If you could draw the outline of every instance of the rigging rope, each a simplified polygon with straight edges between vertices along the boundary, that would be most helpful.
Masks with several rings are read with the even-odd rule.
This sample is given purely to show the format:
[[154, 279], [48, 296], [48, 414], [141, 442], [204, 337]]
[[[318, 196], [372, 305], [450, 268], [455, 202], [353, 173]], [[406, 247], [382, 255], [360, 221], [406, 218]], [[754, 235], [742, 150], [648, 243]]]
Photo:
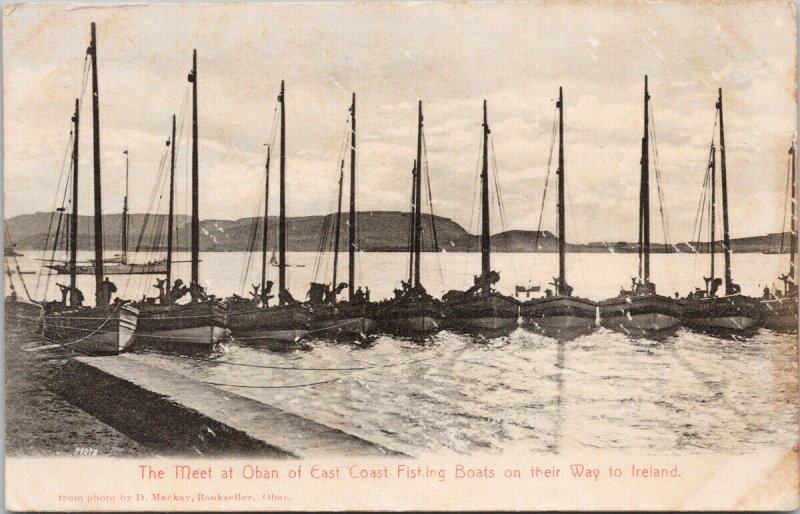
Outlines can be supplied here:
[[547, 162], [546, 175], [545, 182], [540, 209], [540, 213], [534, 244], [534, 251], [538, 252], [539, 247], [538, 244], [541, 233], [543, 217], [545, 204], [552, 164], [552, 159], [557, 133], [558, 122], [557, 107], [555, 110], [553, 125], [551, 131], [551, 138], [549, 154]]

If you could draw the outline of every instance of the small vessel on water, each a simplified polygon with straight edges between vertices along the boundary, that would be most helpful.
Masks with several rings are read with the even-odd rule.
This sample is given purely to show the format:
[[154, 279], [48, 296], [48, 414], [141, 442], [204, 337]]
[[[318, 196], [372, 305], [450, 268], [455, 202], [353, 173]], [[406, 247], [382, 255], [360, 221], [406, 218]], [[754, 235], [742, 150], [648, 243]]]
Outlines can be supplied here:
[[[382, 301], [378, 306], [378, 322], [388, 332], [411, 335], [422, 335], [437, 331], [442, 327], [444, 314], [442, 302], [428, 294], [421, 282], [421, 264], [420, 257], [423, 243], [421, 210], [422, 202], [422, 175], [425, 168], [422, 163], [423, 155], [423, 125], [422, 102], [418, 103], [417, 159], [414, 164], [412, 176], [412, 211], [410, 232], [409, 273], [408, 282], [401, 281], [402, 287], [394, 291], [394, 298]], [[433, 215], [430, 222], [433, 223]]]
[[[341, 161], [336, 220], [334, 225], [333, 252], [333, 274], [331, 284], [312, 283], [309, 292], [309, 304], [312, 308], [313, 314], [312, 331], [315, 335], [326, 336], [344, 336], [362, 338], [377, 330], [377, 323], [375, 319], [376, 305], [370, 301], [369, 289], [356, 288], [355, 275], [357, 241], [356, 182], [356, 96], [353, 92], [350, 110], [350, 162], [348, 240], [348, 283], [337, 284], [337, 275], [342, 208], [342, 200], [344, 169], [344, 160]], [[348, 300], [341, 302], [336, 297], [344, 288], [348, 288]]]
[[[174, 115], [172, 121], [169, 206], [167, 237], [166, 280], [158, 280], [159, 297], [137, 304], [141, 311], [137, 341], [154, 345], [186, 345], [209, 347], [229, 336], [226, 317], [227, 309], [224, 303], [212, 296], [208, 296], [200, 284], [199, 273], [199, 221], [198, 202], [199, 180], [198, 155], [197, 62], [197, 51], [193, 51], [193, 66], [188, 78], [192, 86], [192, 166], [191, 170], [192, 196], [191, 231], [191, 282], [187, 288], [180, 279], [176, 280], [171, 289], [174, 204], [174, 184], [176, 144], [176, 121]], [[189, 303], [180, 304], [175, 303], [188, 293], [190, 297]]]
[[[559, 336], [574, 335], [593, 330], [595, 326], [597, 303], [587, 299], [573, 296], [573, 289], [566, 280], [565, 204], [565, 178], [563, 132], [563, 90], [559, 87], [559, 98], [556, 105], [558, 109], [558, 156], [557, 207], [559, 270], [559, 276], [553, 280], [554, 291], [541, 298], [536, 298], [523, 302], [520, 309], [523, 325], [547, 334]], [[527, 292], [529, 288], [522, 287], [523, 292]]]
[[797, 251], [797, 188], [796, 165], [796, 148], [794, 140], [789, 150], [790, 162], [790, 179], [788, 183], [790, 187], [790, 210], [789, 259], [789, 272], [778, 277], [783, 284], [783, 290], [777, 290], [773, 293], [766, 286], [763, 297], [759, 301], [761, 325], [766, 328], [781, 332], [796, 333], [798, 329], [798, 292], [795, 260]]
[[480, 175], [481, 191], [481, 274], [474, 277], [474, 285], [465, 291], [451, 290], [443, 296], [445, 323], [448, 328], [456, 330], [471, 331], [476, 330], [503, 331], [513, 329], [518, 325], [519, 309], [519, 301], [514, 298], [502, 295], [491, 287], [500, 280], [500, 273], [491, 269], [490, 218], [488, 143], [490, 131], [488, 123], [487, 104], [485, 99], [483, 105], [483, 125], [482, 170]]
[[724, 273], [724, 295], [720, 296], [717, 292], [723, 281], [715, 276], [714, 271], [715, 246], [714, 241], [716, 170], [716, 150], [712, 139], [708, 170], [711, 180], [707, 181], [711, 188], [711, 235], [710, 240], [711, 276], [706, 278], [706, 288], [697, 290], [684, 300], [683, 321], [687, 328], [700, 331], [712, 331], [737, 332], [754, 328], [758, 319], [758, 303], [756, 299], [742, 295], [740, 286], [733, 282], [731, 274], [731, 249], [729, 227], [727, 183], [726, 150], [724, 131], [722, 92], [720, 87], [716, 108], [716, 119], [719, 123], [720, 167], [722, 202]]
[[[121, 222], [121, 254], [103, 260], [103, 271], [105, 275], [157, 274], [166, 274], [166, 259], [141, 263], [128, 262], [128, 236], [129, 226], [128, 203], [128, 187], [129, 167], [128, 150], [124, 151], [126, 165], [125, 172], [125, 192]], [[69, 262], [57, 262], [44, 265], [48, 268], [54, 270], [58, 274], [70, 274], [72, 269]], [[95, 274], [95, 261], [91, 260], [86, 263], [77, 264], [74, 273], [91, 275]]]
[[[278, 103], [280, 110], [280, 147], [279, 170], [280, 180], [278, 261], [279, 273], [278, 305], [268, 306], [272, 284], [266, 281], [267, 216], [268, 200], [265, 204], [262, 255], [262, 277], [261, 292], [254, 295], [252, 301], [231, 302], [228, 320], [234, 339], [253, 344], [267, 344], [271, 342], [296, 343], [310, 331], [312, 315], [308, 307], [293, 298], [286, 286], [286, 258], [287, 236], [286, 226], [285, 149], [285, 88], [282, 80]], [[266, 169], [267, 176], [265, 197], [269, 197], [269, 152]]]
[[680, 325], [683, 311], [682, 305], [677, 299], [656, 294], [656, 285], [650, 281], [650, 218], [649, 195], [650, 109], [647, 76], [645, 76], [644, 97], [644, 135], [642, 139], [641, 175], [639, 217], [639, 258], [638, 277], [632, 279], [631, 290], [622, 289], [617, 297], [601, 301], [599, 307], [602, 326], [633, 335], [639, 335], [674, 330]]
[[73, 119], [72, 184], [72, 214], [70, 220], [69, 242], [70, 258], [70, 286], [60, 285], [63, 297], [61, 301], [45, 302], [41, 325], [43, 337], [55, 343], [78, 352], [91, 355], [116, 354], [126, 350], [133, 344], [139, 311], [127, 302], [117, 299], [111, 304], [111, 298], [117, 287], [104, 277], [103, 262], [103, 239], [100, 150], [99, 105], [96, 28], [91, 22], [91, 42], [87, 52], [90, 58], [92, 81], [94, 180], [94, 239], [95, 261], [100, 264], [95, 267], [95, 307], [83, 307], [83, 294], [76, 286], [76, 266], [79, 170], [78, 165], [80, 100], [76, 99]]

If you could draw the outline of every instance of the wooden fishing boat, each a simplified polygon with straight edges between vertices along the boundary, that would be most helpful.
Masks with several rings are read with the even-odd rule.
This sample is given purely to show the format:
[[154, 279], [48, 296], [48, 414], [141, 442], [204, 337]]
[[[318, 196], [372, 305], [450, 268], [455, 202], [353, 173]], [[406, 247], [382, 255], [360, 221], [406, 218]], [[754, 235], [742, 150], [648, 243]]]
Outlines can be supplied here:
[[483, 134], [481, 184], [481, 252], [482, 256], [481, 275], [474, 277], [474, 285], [466, 291], [451, 290], [443, 296], [445, 325], [450, 329], [464, 331], [501, 331], [517, 327], [519, 315], [519, 301], [514, 298], [503, 295], [491, 288], [500, 278], [500, 273], [491, 270], [489, 176], [488, 155], [489, 150], [488, 141], [490, 130], [488, 123], [487, 104], [484, 99], [483, 108]]
[[[198, 151], [197, 64], [197, 51], [193, 50], [193, 65], [188, 79], [192, 86], [192, 202], [191, 225], [191, 282], [187, 289], [177, 279], [171, 291], [167, 291], [172, 279], [172, 272], [174, 200], [174, 180], [176, 148], [176, 120], [174, 114], [172, 120], [172, 135], [167, 144], [171, 145], [169, 207], [167, 237], [166, 280], [159, 283], [160, 293], [157, 304], [155, 299], [137, 304], [141, 310], [140, 323], [137, 338], [140, 342], [157, 345], [185, 345], [209, 347], [220, 341], [227, 339], [230, 333], [227, 324], [227, 308], [225, 303], [206, 295], [204, 288], [200, 285], [199, 270], [199, 216], [198, 203], [199, 181]], [[188, 293], [191, 298], [189, 303], [177, 304], [178, 299]]]
[[[263, 344], [272, 341], [294, 344], [304, 337], [311, 329], [312, 315], [308, 307], [294, 300], [286, 287], [286, 247], [287, 243], [285, 167], [285, 90], [283, 80], [278, 100], [280, 108], [280, 197], [278, 256], [279, 279], [278, 306], [268, 306], [269, 294], [272, 284], [267, 285], [266, 276], [267, 219], [268, 201], [265, 204], [262, 256], [262, 279], [260, 304], [255, 296], [253, 303], [241, 302], [232, 303], [232, 308], [227, 318], [234, 339], [255, 344]], [[269, 152], [266, 166], [267, 186], [265, 195], [268, 200], [269, 194]]]
[[[122, 253], [103, 260], [103, 274], [108, 275], [130, 275], [153, 274], [165, 274], [167, 265], [165, 259], [143, 263], [128, 262], [128, 231], [129, 227], [128, 204], [129, 162], [127, 149], [124, 153], [126, 159], [125, 192], [123, 203], [121, 239]], [[72, 269], [70, 262], [51, 262], [44, 265], [58, 274], [70, 274]], [[94, 260], [87, 263], [77, 264], [74, 268], [74, 272], [79, 275], [95, 275], [95, 269]]]
[[790, 160], [790, 203], [791, 207], [789, 247], [789, 272], [778, 277], [783, 284], [783, 291], [772, 292], [767, 288], [764, 295], [759, 301], [760, 312], [759, 317], [762, 326], [774, 331], [790, 333], [798, 333], [798, 292], [795, 261], [797, 250], [797, 210], [796, 148], [793, 140], [789, 150]]
[[522, 303], [520, 309], [523, 326], [550, 335], [562, 337], [588, 333], [596, 327], [597, 302], [573, 296], [573, 288], [567, 283], [566, 276], [565, 209], [565, 179], [563, 129], [563, 90], [559, 87], [559, 98], [557, 102], [558, 113], [558, 136], [559, 140], [558, 155], [557, 183], [558, 189], [557, 213], [559, 264], [559, 277], [554, 279], [554, 292], [539, 298], [535, 298]]
[[68, 349], [90, 355], [111, 355], [121, 353], [129, 349], [134, 342], [134, 335], [137, 329], [139, 310], [128, 303], [117, 302], [113, 304], [99, 307], [70, 307], [65, 309], [60, 306], [53, 308], [46, 307], [42, 319], [42, 332], [45, 338]]
[[[313, 311], [312, 332], [314, 336], [325, 337], [363, 338], [376, 331], [378, 325], [375, 319], [377, 308], [376, 304], [370, 301], [368, 288], [365, 292], [355, 283], [357, 237], [356, 194], [356, 96], [353, 92], [351, 105], [349, 109], [350, 117], [350, 125], [349, 129], [350, 145], [349, 213], [348, 224], [348, 283], [338, 284], [337, 279], [344, 176], [344, 158], [341, 162], [338, 184], [338, 195], [337, 212], [333, 229], [333, 240], [332, 247], [333, 253], [332, 280], [330, 284], [312, 283], [309, 292], [309, 304]], [[348, 300], [342, 302], [338, 301], [338, 294], [344, 288], [348, 288]], [[324, 250], [324, 241], [328, 239], [324, 232], [321, 236], [323, 241], [320, 248]]]
[[96, 30], [95, 23], [91, 23], [91, 42], [87, 52], [90, 58], [92, 71], [94, 180], [94, 235], [95, 257], [95, 307], [82, 306], [83, 295], [76, 287], [77, 264], [76, 266], [78, 203], [78, 173], [79, 125], [80, 105], [77, 99], [75, 105], [72, 162], [72, 210], [69, 245], [70, 257], [70, 286], [62, 286], [64, 297], [61, 302], [47, 302], [42, 315], [42, 333], [48, 340], [76, 351], [94, 355], [119, 353], [128, 349], [133, 342], [138, 319], [138, 310], [126, 302], [117, 300], [110, 304], [112, 294], [117, 288], [104, 276], [103, 261], [103, 235], [101, 187], [99, 107]]
[[644, 133], [642, 141], [639, 224], [639, 260], [638, 279], [633, 279], [631, 290], [622, 289], [617, 297], [599, 302], [599, 313], [602, 326], [633, 335], [645, 335], [674, 330], [681, 324], [683, 306], [678, 299], [656, 294], [656, 286], [650, 279], [650, 253], [649, 156], [650, 138], [649, 105], [650, 98], [648, 87], [647, 76], [645, 76], [644, 97]]
[[164, 305], [141, 303], [137, 304], [140, 314], [136, 337], [138, 342], [159, 346], [174, 345], [210, 346], [218, 342], [228, 340], [230, 333], [227, 323], [227, 309], [223, 302], [211, 300], [206, 300], [181, 304]]
[[740, 293], [740, 285], [733, 283], [731, 268], [731, 250], [729, 230], [726, 154], [722, 97], [721, 87], [716, 105], [719, 128], [721, 164], [720, 170], [722, 202], [724, 273], [724, 296], [717, 296], [717, 290], [723, 281], [715, 276], [714, 268], [715, 256], [716, 180], [716, 149], [712, 140], [707, 171], [710, 179], [705, 182], [711, 190], [710, 219], [711, 232], [710, 237], [710, 252], [711, 264], [710, 277], [705, 277], [706, 289], [697, 289], [684, 300], [683, 323], [687, 328], [704, 332], [708, 331], [739, 332], [753, 329], [757, 325], [759, 314], [757, 299], [744, 296]]
[[420, 280], [421, 273], [422, 229], [421, 209], [422, 203], [422, 175], [424, 171], [422, 150], [423, 130], [422, 102], [419, 100], [418, 109], [417, 154], [412, 173], [412, 211], [410, 232], [411, 236], [411, 244], [408, 282], [402, 281], [402, 289], [395, 289], [395, 298], [379, 302], [377, 320], [380, 326], [386, 331], [405, 335], [422, 335], [432, 333], [442, 328], [444, 316], [443, 303], [428, 294]]

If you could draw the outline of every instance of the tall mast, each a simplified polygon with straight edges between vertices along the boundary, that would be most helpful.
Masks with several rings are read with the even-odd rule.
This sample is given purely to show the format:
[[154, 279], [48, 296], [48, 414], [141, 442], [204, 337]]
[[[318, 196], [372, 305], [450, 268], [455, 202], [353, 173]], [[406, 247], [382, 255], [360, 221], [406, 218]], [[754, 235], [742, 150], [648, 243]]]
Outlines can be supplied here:
[[92, 63], [93, 116], [93, 145], [94, 177], [94, 212], [95, 282], [95, 293], [96, 305], [100, 305], [104, 295], [101, 289], [104, 275], [103, 262], [103, 235], [102, 212], [101, 177], [100, 154], [99, 103], [97, 60], [96, 27], [94, 22], [91, 22], [91, 40], [89, 51]]
[[127, 148], [124, 152], [125, 158], [125, 194], [123, 204], [122, 227], [122, 262], [127, 264], [128, 248], [128, 197], [129, 175], [129, 156]]
[[170, 168], [170, 177], [169, 200], [167, 227], [167, 246], [166, 279], [167, 288], [169, 288], [171, 283], [172, 273], [173, 230], [174, 206], [174, 178], [175, 172], [176, 144], [175, 140], [176, 134], [176, 118], [173, 114], [172, 121], [172, 131], [169, 143], [171, 147]]
[[420, 99], [418, 110], [418, 129], [416, 169], [414, 187], [414, 205], [415, 209], [414, 214], [414, 243], [413, 247], [414, 259], [414, 275], [413, 286], [416, 287], [420, 285], [420, 256], [422, 243], [421, 230], [421, 178], [423, 169], [422, 160], [422, 134], [423, 124], [422, 103]]
[[792, 190], [791, 197], [790, 241], [790, 261], [789, 276], [793, 284], [797, 286], [797, 281], [795, 277], [795, 256], [797, 249], [797, 224], [796, 213], [797, 193], [796, 170], [796, 163], [795, 156], [796, 152], [794, 140], [790, 149], [791, 159], [791, 186]]
[[271, 152], [271, 145], [267, 145], [267, 156], [265, 168], [265, 203], [263, 221], [262, 252], [261, 275], [261, 290], [264, 294], [266, 290], [267, 255], [268, 239], [268, 215], [269, 193], [269, 181]]
[[280, 141], [281, 145], [280, 156], [280, 174], [279, 221], [279, 292], [283, 292], [286, 288], [285, 278], [286, 231], [285, 200], [285, 99], [284, 82], [282, 80], [280, 94], [278, 99], [281, 107], [280, 128]]
[[565, 244], [565, 198], [564, 192], [565, 188], [564, 163], [563, 134], [563, 92], [561, 86], [559, 89], [559, 98], [557, 105], [559, 112], [559, 143], [558, 166], [558, 203], [557, 207], [558, 225], [559, 274], [559, 279], [556, 288], [556, 295], [562, 295], [566, 293]]
[[192, 125], [192, 202], [191, 235], [191, 282], [197, 286], [199, 283], [199, 219], [198, 206], [199, 198], [198, 191], [199, 187], [198, 166], [198, 119], [197, 96], [197, 54], [196, 49], [193, 52], [193, 63], [192, 70], [189, 76], [189, 80], [192, 84], [192, 92], [193, 96], [192, 105], [193, 110]]
[[[349, 217], [349, 244], [348, 290], [349, 300], [353, 302], [355, 285], [355, 262], [356, 232], [356, 203], [355, 199], [356, 195], [356, 96], [354, 92], [352, 95], [351, 116], [351, 145], [350, 168], [350, 194]], [[335, 288], [336, 284], [334, 279], [333, 287]], [[338, 240], [338, 227], [336, 236]], [[341, 184], [340, 186], [340, 196], [341, 194]], [[338, 253], [338, 243], [336, 250]]]
[[723, 114], [722, 91], [720, 87], [718, 101], [716, 106], [719, 112], [720, 128], [721, 179], [723, 219], [723, 240], [725, 275], [725, 295], [735, 294], [731, 275], [731, 254], [729, 226], [727, 186], [726, 151], [724, 136], [724, 125]]
[[481, 233], [481, 276], [484, 278], [488, 277], [491, 270], [490, 259], [491, 248], [490, 247], [490, 214], [489, 210], [488, 149], [488, 138], [490, 131], [488, 123], [487, 106], [486, 99], [483, 103], [483, 150], [482, 161], [481, 184], [481, 218], [482, 222]]
[[716, 148], [712, 143], [711, 152], [711, 160], [710, 164], [711, 174], [711, 208], [710, 225], [711, 235], [710, 239], [711, 247], [710, 251], [711, 257], [710, 276], [711, 284], [715, 278], [715, 254], [716, 214]]
[[413, 273], [415, 258], [414, 260], [415, 250], [414, 252], [416, 238], [415, 233], [416, 235], [416, 185], [417, 163], [415, 158], [412, 169], [412, 181], [411, 204], [411, 221], [409, 229], [409, 238], [411, 249], [409, 256], [409, 265], [408, 282], [409, 286], [413, 285]]
[[79, 147], [79, 100], [75, 99], [75, 113], [72, 119], [74, 125], [73, 132], [73, 142], [72, 163], [73, 167], [72, 186], [72, 212], [70, 220], [70, 252], [69, 259], [70, 281], [70, 286], [73, 291], [76, 286], [77, 264], [77, 249], [78, 215], [78, 201], [79, 197], [78, 192], [78, 167], [79, 161], [78, 157]]
[[[339, 252], [340, 231], [341, 223], [342, 200], [344, 167], [344, 158], [341, 162], [339, 182], [338, 200], [334, 236], [334, 255], [333, 268], [332, 289], [335, 290], [337, 286], [338, 256]], [[336, 301], [336, 297], [334, 296], [333, 300]], [[351, 235], [352, 233], [352, 225], [351, 227]]]
[[645, 284], [650, 283], [650, 223], [649, 200], [649, 102], [650, 98], [648, 90], [648, 77], [645, 75], [644, 102], [644, 134], [642, 140], [641, 175], [640, 194], [640, 236], [639, 241], [640, 263], [640, 281]]

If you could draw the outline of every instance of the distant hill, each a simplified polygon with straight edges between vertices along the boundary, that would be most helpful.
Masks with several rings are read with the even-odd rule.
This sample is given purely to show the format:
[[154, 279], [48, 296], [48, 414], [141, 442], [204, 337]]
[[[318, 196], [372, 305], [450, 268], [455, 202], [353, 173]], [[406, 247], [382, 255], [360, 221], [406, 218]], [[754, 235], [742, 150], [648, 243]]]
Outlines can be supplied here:
[[[409, 247], [410, 214], [396, 211], [368, 211], [357, 213], [359, 250], [371, 252], [390, 252], [407, 251]], [[200, 251], [247, 251], [256, 218], [243, 218], [236, 220], [202, 220], [200, 224]], [[480, 251], [480, 237], [469, 233], [461, 226], [449, 218], [425, 215], [423, 219], [423, 251], [434, 251], [433, 238], [434, 228], [440, 250], [451, 252]], [[48, 238], [48, 226], [51, 234], [47, 247], [52, 247], [52, 240], [58, 220], [58, 214], [40, 212], [33, 214], [16, 216], [6, 221], [6, 226], [18, 250], [42, 250]], [[328, 237], [325, 249], [332, 249], [335, 214], [287, 218], [288, 251], [317, 251], [320, 247], [321, 235], [325, 227]], [[534, 231], [513, 230], [492, 235], [491, 244], [494, 252], [557, 252], [559, 239], [547, 230], [538, 234]], [[163, 248], [166, 241], [166, 215], [130, 214], [129, 250]], [[783, 251], [788, 253], [789, 235], [778, 233], [731, 240], [731, 247], [735, 253], [780, 252], [783, 236]], [[627, 253], [638, 252], [638, 244], [626, 242], [595, 242], [586, 244], [566, 244], [569, 252], [604, 252]], [[121, 249], [121, 214], [104, 215], [104, 237], [106, 249], [113, 252]], [[92, 250], [94, 242], [92, 216], [80, 216], [78, 222], [78, 247], [82, 250]], [[175, 247], [177, 251], [189, 251], [190, 221], [188, 216], [176, 216]], [[711, 248], [708, 243], [679, 243], [669, 247], [654, 243], [651, 248], [653, 253], [694, 252], [693, 247], [703, 254]], [[268, 247], [270, 251], [277, 248], [277, 217], [270, 217], [268, 224]], [[339, 250], [346, 250], [348, 234], [347, 213], [342, 213]], [[67, 215], [62, 220], [60, 240], [64, 240]], [[260, 249], [261, 234], [259, 225], [255, 248]], [[142, 235], [142, 228], [146, 220], [148, 229]], [[721, 251], [721, 243], [716, 242], [716, 250]]]

